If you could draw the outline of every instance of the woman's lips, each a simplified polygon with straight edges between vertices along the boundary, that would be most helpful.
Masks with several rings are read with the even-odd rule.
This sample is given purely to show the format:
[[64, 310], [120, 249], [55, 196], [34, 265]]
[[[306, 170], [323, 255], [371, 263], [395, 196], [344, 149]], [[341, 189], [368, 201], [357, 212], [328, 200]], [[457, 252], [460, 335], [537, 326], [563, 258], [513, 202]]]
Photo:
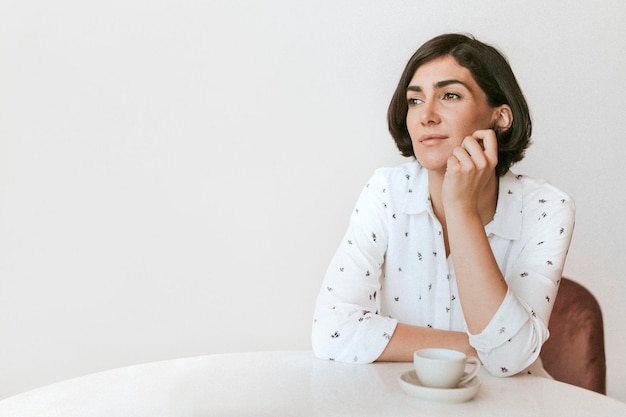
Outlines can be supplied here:
[[420, 137], [419, 142], [424, 145], [427, 146], [439, 144], [442, 141], [447, 139], [447, 136], [443, 135], [433, 134], [429, 134], [431, 135], [424, 135]]

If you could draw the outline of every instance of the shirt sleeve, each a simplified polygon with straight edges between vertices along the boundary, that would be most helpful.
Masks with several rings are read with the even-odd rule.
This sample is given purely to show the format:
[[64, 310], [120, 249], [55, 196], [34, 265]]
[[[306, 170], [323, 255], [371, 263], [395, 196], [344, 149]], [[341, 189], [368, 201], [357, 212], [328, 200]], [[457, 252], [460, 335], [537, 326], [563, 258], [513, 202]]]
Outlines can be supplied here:
[[508, 376], [513, 375], [525, 369], [538, 359], [542, 345], [549, 338], [548, 323], [561, 278], [566, 257], [571, 241], [574, 225], [575, 209], [573, 199], [547, 186], [525, 199], [524, 230], [522, 236], [523, 245], [517, 256], [511, 263], [505, 274], [505, 279], [509, 287], [506, 296], [497, 312], [484, 330], [479, 334], [474, 335], [467, 331], [471, 345], [476, 349], [483, 364], [490, 373], [497, 376]]
[[379, 315], [380, 303], [377, 299], [381, 286], [380, 281], [388, 239], [387, 223], [384, 197], [381, 192], [384, 188], [385, 179], [376, 172], [360, 195], [351, 217], [348, 229], [326, 272], [322, 287], [317, 298], [312, 329], [312, 339], [313, 351], [319, 358], [354, 363], [370, 363], [376, 360], [386, 347], [397, 324], [397, 320]]

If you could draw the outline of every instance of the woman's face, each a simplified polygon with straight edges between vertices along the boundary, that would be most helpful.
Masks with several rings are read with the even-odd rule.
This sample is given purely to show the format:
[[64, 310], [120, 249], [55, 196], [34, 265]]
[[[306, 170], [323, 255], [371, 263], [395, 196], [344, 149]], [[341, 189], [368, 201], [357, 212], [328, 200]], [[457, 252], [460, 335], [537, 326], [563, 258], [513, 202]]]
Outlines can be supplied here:
[[422, 64], [414, 74], [407, 88], [408, 109], [406, 122], [413, 146], [415, 156], [422, 166], [430, 170], [445, 172], [447, 160], [452, 154], [453, 149], [461, 144], [464, 138], [471, 135], [476, 131], [493, 127], [498, 117], [499, 108], [493, 108], [488, 105], [486, 95], [476, 82], [468, 69], [462, 66], [450, 55]]

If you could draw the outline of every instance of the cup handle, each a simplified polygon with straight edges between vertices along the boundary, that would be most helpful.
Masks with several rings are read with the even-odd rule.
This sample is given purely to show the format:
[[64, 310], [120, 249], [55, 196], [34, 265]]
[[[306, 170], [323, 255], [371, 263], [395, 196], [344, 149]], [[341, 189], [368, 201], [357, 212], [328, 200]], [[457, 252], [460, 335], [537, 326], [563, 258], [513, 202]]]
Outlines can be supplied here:
[[480, 369], [481, 365], [481, 363], [479, 359], [475, 357], [468, 357], [466, 361], [467, 364], [472, 364], [474, 365], [472, 369], [463, 377], [459, 383], [459, 385], [465, 384], [466, 383], [473, 379], [477, 374]]

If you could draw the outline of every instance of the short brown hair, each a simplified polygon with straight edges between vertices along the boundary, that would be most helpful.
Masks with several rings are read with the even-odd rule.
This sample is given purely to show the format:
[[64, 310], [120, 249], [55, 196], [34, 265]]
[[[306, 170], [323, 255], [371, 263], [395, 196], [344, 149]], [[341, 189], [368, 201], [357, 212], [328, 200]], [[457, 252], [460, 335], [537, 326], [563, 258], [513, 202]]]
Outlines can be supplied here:
[[513, 115], [512, 125], [505, 131], [495, 130], [498, 141], [498, 163], [496, 167], [496, 176], [503, 176], [513, 164], [523, 159], [526, 150], [530, 144], [532, 124], [527, 102], [519, 86], [507, 59], [495, 48], [479, 41], [469, 35], [459, 34], [445, 34], [436, 37], [423, 44], [408, 61], [390, 103], [387, 116], [389, 130], [398, 148], [403, 156], [414, 157], [413, 145], [406, 124], [408, 105], [406, 95], [406, 90], [414, 74], [421, 65], [440, 57], [451, 56], [462, 66], [468, 69], [477, 83], [486, 94], [488, 104], [493, 108], [505, 104], [511, 108]]

